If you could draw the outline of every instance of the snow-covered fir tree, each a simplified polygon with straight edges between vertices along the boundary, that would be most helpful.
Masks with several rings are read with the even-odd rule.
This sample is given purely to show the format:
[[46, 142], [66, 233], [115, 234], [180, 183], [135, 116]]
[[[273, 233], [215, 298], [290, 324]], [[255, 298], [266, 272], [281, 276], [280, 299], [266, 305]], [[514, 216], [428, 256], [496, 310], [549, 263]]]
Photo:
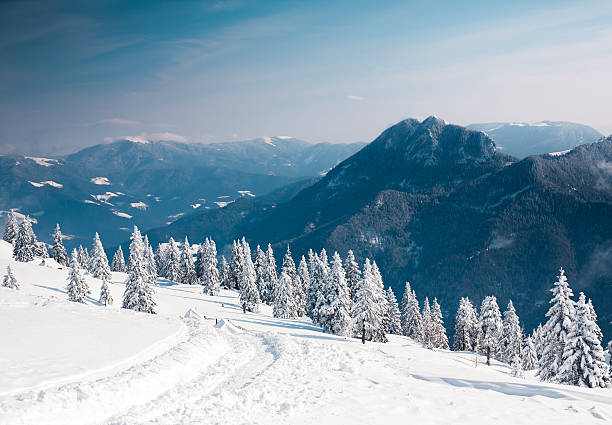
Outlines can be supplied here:
[[601, 332], [597, 324], [592, 318], [592, 313], [586, 301], [585, 295], [581, 292], [575, 308], [575, 320], [572, 324], [571, 330], [566, 339], [562, 356], [562, 363], [557, 375], [557, 381], [561, 383], [591, 388], [606, 388], [610, 383], [610, 373], [609, 366], [606, 362], [601, 344]]
[[403, 335], [411, 338], [416, 341], [422, 341], [423, 337], [423, 328], [422, 317], [417, 297], [415, 293], [411, 288], [410, 283], [406, 281], [404, 293], [402, 299], [401, 323], [402, 327]]
[[102, 279], [102, 283], [100, 291], [100, 296], [99, 301], [103, 306], [111, 305], [114, 301], [111, 294], [109, 286], [109, 282], [106, 278]]
[[159, 243], [155, 251], [156, 267], [158, 276], [166, 277], [167, 267], [166, 263], [167, 261], [167, 244]]
[[154, 285], [157, 281], [158, 277], [156, 261], [155, 255], [153, 251], [152, 246], [149, 246], [148, 239], [145, 235], [145, 268], [147, 272], [148, 282], [150, 285]]
[[339, 253], [335, 252], [333, 257], [330, 271], [322, 287], [322, 295], [318, 309], [319, 322], [322, 328], [327, 332], [337, 335], [347, 335], [351, 333], [351, 311], [352, 303], [349, 289], [346, 282], [345, 273]]
[[402, 335], [401, 316], [398, 304], [397, 299], [391, 287], [388, 287], [386, 292], [387, 306], [387, 315], [388, 333], [398, 335]]
[[201, 255], [201, 264], [198, 264], [200, 271], [199, 281], [203, 288], [203, 293], [209, 295], [218, 295], [220, 291], [220, 286], [219, 271], [217, 267], [217, 254], [216, 243], [211, 239], [207, 238], [201, 248], [202, 252]]
[[198, 283], [196, 275], [194, 262], [193, 257], [190, 251], [190, 245], [187, 237], [186, 236], [183, 244], [183, 248], [180, 255], [180, 271], [181, 277], [180, 279], [181, 283], [189, 285], [194, 285]]
[[123, 308], [155, 314], [155, 310], [156, 304], [154, 300], [154, 290], [149, 284], [148, 280], [149, 276], [146, 268], [145, 253], [145, 249], [141, 234], [137, 226], [134, 226], [134, 230], [131, 236], [131, 242], [129, 250], [128, 269], [128, 278], [125, 285], [126, 287], [123, 298]]
[[[597, 315], [596, 313], [591, 299], [587, 299], [587, 306], [589, 317], [589, 318], [592, 322], [597, 323]], [[597, 324], [596, 329], [597, 337], [599, 338], [600, 342], [603, 341], [603, 334], [600, 329], [598, 325]]]
[[317, 254], [310, 250], [309, 251], [309, 271], [310, 283], [306, 295], [306, 315], [312, 319], [313, 323], [317, 323], [318, 319], [316, 308], [318, 299], [320, 296], [320, 289], [322, 284], [320, 260]]
[[33, 231], [30, 218], [26, 216], [20, 225], [14, 244], [13, 251], [13, 256], [16, 261], [25, 262], [31, 261], [34, 259], [35, 251], [36, 237]]
[[260, 245], [257, 245], [255, 255], [254, 266], [256, 274], [256, 285], [257, 287], [263, 302], [265, 302], [263, 293], [264, 294], [266, 286], [266, 277], [265, 272], [267, 265], [267, 260], [266, 253], [261, 249]]
[[520, 355], [523, 337], [518, 316], [511, 300], [510, 300], [504, 315], [502, 326], [502, 335], [498, 351], [498, 356], [499, 360], [508, 364], [511, 364], [516, 355]]
[[111, 280], [111, 272], [110, 268], [108, 264], [108, 260], [98, 233], [96, 231], [93, 241], [91, 255], [89, 263], [89, 270], [93, 277], [98, 278], [104, 280]]
[[172, 237], [171, 237], [169, 241], [168, 246], [166, 249], [165, 264], [166, 268], [165, 273], [166, 271], [165, 277], [169, 280], [175, 282], [181, 282], [182, 277], [181, 262], [181, 253], [176, 243]]
[[37, 254], [36, 255], [43, 259], [49, 258], [48, 250], [47, 249], [47, 245], [43, 242], [37, 242], [36, 247]]
[[523, 367], [522, 360], [521, 356], [517, 353], [515, 353], [509, 363], [510, 363], [512, 369], [511, 374], [514, 377], [523, 377]]
[[421, 342], [425, 347], [429, 348], [433, 348], [433, 343], [432, 339], [433, 331], [431, 309], [428, 297], [426, 297], [423, 305], [422, 314], [421, 312], [422, 320], [422, 335]]
[[12, 244], [14, 244], [19, 230], [19, 225], [18, 225], [15, 213], [12, 210], [8, 215], [5, 227], [4, 235], [3, 236], [3, 240]]
[[385, 327], [385, 309], [384, 296], [383, 292], [380, 288], [372, 271], [372, 266], [369, 259], [366, 259], [363, 269], [362, 278], [357, 289], [356, 300], [352, 308], [352, 324], [354, 335], [360, 337], [363, 331], [366, 340], [378, 342], [387, 342]]
[[495, 296], [486, 296], [481, 305], [480, 326], [480, 339], [479, 344], [482, 351], [487, 357], [487, 365], [490, 365], [490, 358], [496, 354], [501, 340], [503, 325], [500, 310]]
[[532, 333], [532, 337], [536, 351], [538, 359], [542, 356], [544, 348], [544, 334], [543, 327], [540, 323], [535, 330], [534, 328]]
[[[239, 290], [240, 286], [240, 279], [243, 273], [243, 267], [244, 255], [242, 251], [242, 245], [240, 241], [233, 241], [230, 260], [229, 266], [230, 274], [230, 289], [235, 289]], [[272, 297], [272, 294], [269, 295]]]
[[555, 382], [561, 366], [563, 362], [563, 352], [574, 322], [576, 318], [574, 302], [571, 298], [573, 294], [566, 277], [563, 268], [561, 268], [558, 277], [551, 290], [553, 296], [549, 303], [552, 305], [546, 314], [548, 320], [542, 329], [542, 340], [543, 350], [539, 360], [537, 376], [544, 381]]
[[229, 265], [226, 260], [225, 256], [222, 256], [219, 268], [220, 278], [220, 285], [222, 288], [229, 289], [230, 287], [230, 274]]
[[462, 297], [460, 301], [459, 307], [456, 314], [453, 343], [453, 350], [458, 351], [476, 351], [477, 347], [478, 327], [478, 320], [476, 311], [473, 306], [468, 297]]
[[302, 312], [305, 310], [306, 294], [302, 286], [296, 267], [294, 260], [293, 260], [289, 246], [287, 246], [287, 251], [283, 260], [281, 270], [286, 272], [292, 280], [292, 288], [293, 292], [292, 295], [296, 308], [296, 313], [299, 318], [303, 316]]
[[268, 244], [266, 255], [266, 260], [264, 272], [264, 275], [262, 279], [262, 291], [261, 296], [262, 302], [269, 304], [273, 303], [276, 285], [278, 280], [276, 263], [273, 250], [270, 244]]
[[350, 292], [352, 301], [354, 302], [357, 287], [361, 279], [361, 272], [358, 263], [356, 262], [354, 254], [352, 250], [349, 250], [345, 261], [346, 279]]
[[436, 298], [434, 298], [431, 313], [431, 342], [434, 348], [445, 349], [449, 349], [448, 339], [444, 325], [443, 321], [443, 317], [440, 306]]
[[275, 290], [273, 308], [273, 316], [279, 318], [297, 318], [297, 307], [292, 296], [293, 290], [293, 281], [289, 275], [283, 270], [280, 275]]
[[68, 278], [67, 291], [69, 301], [84, 303], [87, 296], [90, 292], [88, 285], [81, 271], [77, 251], [73, 249], [71, 260], [71, 266]]
[[123, 251], [121, 246], [119, 246], [119, 247], [115, 253], [112, 261], [111, 270], [114, 272], [126, 272], [127, 268], [125, 263], [125, 259]]
[[522, 362], [522, 369], [528, 371], [533, 370], [537, 368], [538, 364], [538, 359], [536, 350], [535, 345], [531, 336], [528, 336], [521, 352]]
[[302, 317], [306, 315], [307, 297], [308, 292], [310, 287], [310, 276], [308, 268], [305, 257], [302, 255], [298, 268], [298, 274], [299, 282], [303, 295], [303, 299], [298, 304], [298, 317]]
[[11, 289], [19, 289], [19, 285], [16, 279], [13, 274], [13, 273], [11, 268], [9, 264], [7, 267], [7, 271], [3, 278], [2, 287], [5, 287]]
[[80, 267], [86, 270], [88, 270], [90, 257], [89, 256], [87, 249], [85, 248], [81, 245], [79, 245], [78, 254], [78, 259]]
[[261, 301], [256, 285], [256, 280], [255, 271], [251, 255], [250, 247], [244, 237], [240, 243], [241, 247], [240, 251], [243, 258], [242, 261], [241, 274], [239, 280], [240, 304], [247, 310], [253, 312], [258, 312]]

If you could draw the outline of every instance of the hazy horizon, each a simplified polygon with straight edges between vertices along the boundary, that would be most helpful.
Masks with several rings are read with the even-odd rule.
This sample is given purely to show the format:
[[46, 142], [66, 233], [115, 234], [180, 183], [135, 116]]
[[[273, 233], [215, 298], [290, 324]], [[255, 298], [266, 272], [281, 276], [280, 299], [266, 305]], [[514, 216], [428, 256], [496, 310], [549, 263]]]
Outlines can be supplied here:
[[608, 112], [612, 91], [608, 73], [612, 66], [612, 3], [605, 1], [518, 1], [508, 5], [481, 1], [437, 3], [435, 7], [425, 1], [390, 1], [382, 7], [364, 1], [294, 2], [223, 0], [198, 3], [153, 1], [142, 4], [98, 0], [94, 2], [5, 2], [0, 5], [0, 126], [0, 153], [63, 154], [126, 136], [203, 143], [250, 139], [264, 136], [287, 135], [311, 142], [369, 142], [390, 125], [409, 117], [422, 118], [434, 114], [453, 123], [568, 121], [589, 125], [605, 135], [612, 133], [612, 120]]

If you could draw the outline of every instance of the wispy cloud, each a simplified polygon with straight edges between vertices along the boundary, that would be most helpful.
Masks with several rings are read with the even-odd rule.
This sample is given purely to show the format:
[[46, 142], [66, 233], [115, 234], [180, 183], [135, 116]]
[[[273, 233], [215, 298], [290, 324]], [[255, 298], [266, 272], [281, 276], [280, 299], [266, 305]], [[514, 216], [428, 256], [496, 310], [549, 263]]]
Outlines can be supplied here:
[[361, 101], [365, 99], [361, 96], [355, 95], [348, 95], [347, 94], [346, 99], [353, 101]]
[[138, 143], [146, 143], [150, 141], [165, 141], [180, 142], [184, 143], [189, 140], [184, 136], [169, 132], [162, 132], [160, 133], [142, 133], [136, 136], [105, 137], [104, 140], [105, 143], [110, 143], [115, 142], [121, 140], [129, 140]]
[[139, 121], [127, 119], [119, 118], [112, 118], [108, 119], [104, 119], [97, 122], [97, 124], [101, 125], [122, 126], [133, 126], [138, 125], [141, 123]]

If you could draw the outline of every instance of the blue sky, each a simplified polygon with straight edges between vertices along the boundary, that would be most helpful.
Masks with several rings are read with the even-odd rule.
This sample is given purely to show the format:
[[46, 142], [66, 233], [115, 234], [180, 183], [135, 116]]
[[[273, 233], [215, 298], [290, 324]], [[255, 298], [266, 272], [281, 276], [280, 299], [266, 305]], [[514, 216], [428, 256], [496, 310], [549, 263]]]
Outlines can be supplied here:
[[389, 125], [404, 118], [434, 114], [459, 124], [494, 121], [568, 120], [591, 125], [605, 133], [612, 133], [612, 116], [609, 112], [612, 95], [612, 1], [600, 1], [384, 1], [250, 1], [242, 0], [192, 1], [2, 1], [0, 12], [0, 152], [62, 153], [125, 136], [205, 142], [244, 139], [267, 135], [290, 135], [312, 141], [369, 141]]

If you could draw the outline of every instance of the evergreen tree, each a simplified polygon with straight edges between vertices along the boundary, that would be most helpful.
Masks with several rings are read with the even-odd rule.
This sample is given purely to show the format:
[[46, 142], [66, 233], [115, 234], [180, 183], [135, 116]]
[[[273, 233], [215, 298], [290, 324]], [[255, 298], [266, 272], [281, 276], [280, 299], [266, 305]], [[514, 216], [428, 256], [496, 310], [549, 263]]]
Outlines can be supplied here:
[[220, 284], [222, 288], [230, 289], [230, 273], [229, 266], [225, 257], [226, 256], [222, 256], [221, 258], [220, 271]]
[[87, 282], [81, 273], [79, 266], [78, 254], [76, 250], [72, 250], [71, 267], [68, 278], [68, 283], [67, 288], [68, 298], [70, 301], [84, 303], [87, 295], [91, 293], [90, 292]]
[[537, 355], [538, 359], [542, 356], [544, 349], [544, 334], [543, 327], [540, 323], [537, 328], [533, 330], [532, 336]]
[[563, 362], [563, 354], [568, 337], [572, 329], [572, 325], [576, 318], [574, 302], [571, 298], [573, 293], [567, 281], [563, 268], [561, 268], [557, 281], [553, 285], [551, 291], [553, 296], [550, 302], [551, 306], [546, 315], [549, 318], [542, 330], [543, 346], [542, 354], [539, 358], [539, 365], [537, 374], [540, 379], [544, 381], [556, 381], [559, 370]]
[[119, 247], [115, 253], [115, 254], [112, 261], [111, 270], [114, 272], [126, 272], [127, 268], [125, 262], [123, 251], [121, 246], [119, 246]]
[[16, 218], [15, 214], [12, 210], [8, 215], [4, 233], [3, 240], [12, 244], [14, 244], [17, 237], [19, 231], [19, 227]]
[[481, 305], [480, 328], [480, 346], [486, 355], [487, 357], [487, 365], [490, 365], [490, 358], [496, 354], [501, 340], [503, 324], [502, 323], [501, 314], [495, 296], [486, 296]]
[[455, 329], [453, 349], [456, 351], [476, 351], [477, 347], [478, 325], [478, 320], [476, 312], [468, 297], [460, 298], [460, 302], [455, 321]]
[[421, 343], [426, 347], [431, 349], [434, 347], [433, 340], [433, 325], [432, 320], [431, 309], [428, 297], [426, 297], [423, 305], [422, 316], [422, 336]]
[[[230, 289], [234, 289], [239, 290], [240, 286], [240, 279], [243, 273], [243, 266], [244, 256], [242, 250], [242, 244], [238, 241], [233, 241], [229, 267], [230, 273]], [[272, 297], [272, 294], [269, 295]]]
[[385, 327], [385, 312], [383, 300], [384, 295], [379, 287], [372, 270], [372, 266], [369, 259], [366, 259], [363, 269], [362, 278], [357, 288], [356, 301], [353, 305], [352, 310], [352, 324], [354, 332], [356, 336], [361, 336], [363, 331], [365, 339], [377, 342], [387, 342]]
[[434, 298], [431, 313], [431, 341], [434, 348], [449, 349], [448, 339], [445, 328], [443, 322], [443, 317], [441, 311], [440, 305], [438, 303], [437, 298]]
[[110, 268], [108, 264], [108, 260], [98, 233], [96, 232], [93, 240], [92, 251], [90, 260], [89, 265], [89, 270], [93, 277], [98, 278], [104, 280], [111, 280], [111, 272]]
[[536, 350], [535, 345], [531, 336], [528, 336], [526, 341], [521, 353], [522, 357], [522, 366], [523, 370], [527, 370], [528, 371], [536, 369], [538, 365], [538, 359]]
[[318, 308], [319, 321], [323, 329], [327, 332], [338, 335], [346, 335], [350, 333], [351, 327], [351, 303], [350, 292], [346, 282], [345, 273], [339, 253], [335, 252], [333, 257], [331, 269], [326, 279], [322, 288], [322, 293], [321, 302]]
[[103, 306], [111, 305], [114, 301], [111, 294], [110, 289], [108, 285], [109, 281], [105, 278], [103, 278], [101, 287], [100, 292], [100, 297], [99, 301]]
[[273, 308], [273, 316], [279, 318], [297, 318], [297, 307], [292, 296], [293, 288], [293, 282], [290, 276], [283, 270], [282, 271], [275, 290]]
[[258, 312], [261, 301], [256, 285], [256, 280], [255, 271], [252, 259], [249, 245], [243, 237], [241, 244], [241, 248], [240, 250], [242, 257], [242, 262], [241, 273], [239, 281], [240, 302], [246, 310], [253, 312]]
[[411, 338], [416, 341], [422, 341], [423, 337], [423, 323], [419, 305], [415, 292], [411, 290], [410, 282], [406, 282], [402, 301], [401, 324], [403, 335]]
[[266, 255], [266, 266], [264, 270], [264, 275], [262, 279], [262, 294], [261, 292], [262, 301], [268, 304], [273, 303], [274, 299], [275, 290], [278, 280], [276, 263], [272, 247], [268, 244]]
[[361, 272], [358, 264], [355, 259], [353, 251], [349, 250], [345, 261], [346, 277], [347, 284], [349, 288], [351, 296], [351, 299], [354, 303], [357, 288], [361, 279]]
[[169, 241], [168, 247], [166, 249], [166, 273], [165, 277], [169, 280], [175, 282], [181, 282], [182, 277], [181, 262], [181, 254], [172, 236]]
[[266, 253], [261, 249], [260, 245], [257, 245], [256, 250], [254, 265], [255, 270], [256, 274], [256, 285], [257, 287], [263, 302], [265, 302], [264, 295], [265, 291], [267, 287], [266, 276], [267, 260]]
[[193, 258], [193, 257], [190, 251], [190, 244], [186, 236], [180, 256], [180, 267], [181, 283], [189, 285], [194, 285], [198, 283], [197, 280]]
[[292, 281], [292, 286], [291, 286], [293, 293], [291, 294], [295, 304], [296, 308], [296, 313], [298, 317], [299, 317], [305, 303], [306, 295], [304, 291], [293, 259], [291, 253], [289, 246], [287, 246], [287, 251], [285, 255], [281, 269], [283, 271], [285, 271]]
[[149, 246], [148, 239], [145, 235], [145, 268], [147, 273], [148, 281], [147, 279], [148, 284], [152, 285], [156, 284], [158, 277], [155, 255], [153, 251], [152, 246]]
[[558, 371], [557, 381], [561, 383], [591, 388], [606, 388], [610, 383], [610, 374], [609, 367], [605, 360], [600, 337], [601, 332], [597, 324], [592, 318], [593, 314], [586, 301], [584, 294], [581, 292], [575, 310], [575, 320], [572, 324], [571, 330], [566, 339], [562, 356], [562, 364]]
[[154, 292], [148, 281], [149, 277], [146, 267], [145, 254], [145, 249], [139, 229], [135, 225], [131, 238], [131, 242], [129, 250], [128, 269], [128, 278], [126, 282], [126, 287], [123, 298], [123, 308], [155, 314], [155, 310], [156, 304], [153, 298]]
[[16, 279], [13, 274], [13, 273], [11, 268], [9, 264], [7, 267], [7, 271], [6, 275], [4, 275], [2, 286], [11, 289], [18, 289], [20, 288], [18, 283]]
[[220, 291], [220, 287], [219, 272], [217, 266], [217, 252], [214, 240], [206, 238], [203, 248], [202, 259], [202, 264], [199, 265], [201, 269], [200, 284], [203, 285], [203, 293], [209, 295], [218, 295]]
[[522, 359], [519, 353], [515, 353], [512, 358], [510, 362], [512, 369], [511, 375], [514, 377], [523, 377], [523, 372]]
[[34, 260], [36, 239], [34, 232], [33, 233], [30, 217], [26, 216], [20, 225], [14, 244], [13, 252], [13, 256], [16, 261], [27, 262]]
[[399, 308], [397, 300], [395, 295], [391, 287], [388, 287], [386, 292], [387, 306], [387, 314], [388, 332], [391, 334], [402, 335], [401, 317]]
[[38, 242], [36, 246], [38, 249], [38, 256], [43, 259], [49, 258], [48, 250], [47, 249], [47, 245], [43, 242]]
[[79, 245], [78, 254], [78, 261], [79, 267], [88, 270], [89, 262], [89, 257], [82, 245]]
[[[167, 244], [159, 243], [155, 252], [156, 266], [158, 276], [162, 277], [167, 278]], [[123, 252], [122, 257], [123, 259]]]
[[311, 318], [314, 324], [318, 323], [318, 317], [316, 309], [318, 300], [320, 296], [320, 289], [322, 282], [320, 261], [318, 255], [311, 250], [309, 252], [309, 270], [310, 284], [306, 296], [306, 308], [307, 316]]
[[504, 315], [502, 327], [502, 335], [498, 351], [498, 358], [505, 363], [511, 364], [516, 355], [521, 355], [521, 346], [523, 337], [521, 328], [519, 323], [519, 319], [514, 308], [512, 301], [510, 300]]
[[307, 264], [304, 256], [302, 256], [298, 268], [298, 272], [299, 282], [303, 296], [303, 299], [298, 300], [298, 317], [302, 317], [306, 315], [307, 299], [307, 295], [310, 288], [310, 276]]

